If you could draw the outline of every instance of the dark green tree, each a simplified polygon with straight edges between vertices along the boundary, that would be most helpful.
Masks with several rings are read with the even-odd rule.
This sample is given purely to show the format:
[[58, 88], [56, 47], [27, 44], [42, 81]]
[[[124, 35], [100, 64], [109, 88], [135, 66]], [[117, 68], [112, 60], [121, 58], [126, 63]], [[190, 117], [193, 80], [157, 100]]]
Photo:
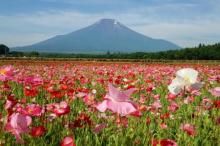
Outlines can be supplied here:
[[5, 45], [4, 44], [0, 44], [0, 55], [7, 55], [8, 54], [10, 49]]

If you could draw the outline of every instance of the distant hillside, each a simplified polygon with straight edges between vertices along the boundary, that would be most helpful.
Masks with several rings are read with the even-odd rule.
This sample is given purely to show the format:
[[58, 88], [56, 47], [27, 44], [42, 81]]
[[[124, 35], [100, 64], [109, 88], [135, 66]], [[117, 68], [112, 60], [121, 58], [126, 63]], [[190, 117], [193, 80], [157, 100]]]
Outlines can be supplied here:
[[220, 43], [217, 43], [213, 45], [205, 45], [201, 44], [197, 47], [191, 48], [187, 48], [179, 50], [171, 50], [162, 52], [154, 53], [145, 53], [145, 56], [144, 54], [143, 58], [154, 59], [169, 59], [173, 60], [174, 59], [179, 60], [177, 59], [186, 60], [220, 60]]
[[130, 53], [133, 52], [154, 52], [167, 50], [174, 49], [179, 49], [181, 48], [177, 45], [168, 41], [160, 39], [155, 39], [145, 36], [130, 29], [124, 25], [117, 21], [113, 19], [101, 19], [101, 20], [92, 25], [65, 35], [59, 35], [44, 41], [28, 46], [19, 47], [13, 48], [12, 47], [13, 51], [23, 51], [27, 52], [34, 51], [42, 52], [71, 53], [92, 53], [90, 54], [99, 53], [106, 53], [107, 51], [114, 52]]
[[27, 53], [17, 52], [12, 52], [12, 55], [15, 56], [20, 57], [24, 56], [35, 57], [56, 58], [89, 58], [108, 59], [156, 59], [175, 60], [220, 60], [220, 43], [217, 43], [213, 45], [201, 45], [201, 44], [197, 47], [191, 48], [187, 48], [179, 50], [172, 50], [159, 52], [151, 53], [142, 52], [128, 53], [112, 53], [108, 52], [104, 54], [100, 55], [90, 54], [73, 54], [53, 53], [40, 53], [40, 54], [36, 52]]

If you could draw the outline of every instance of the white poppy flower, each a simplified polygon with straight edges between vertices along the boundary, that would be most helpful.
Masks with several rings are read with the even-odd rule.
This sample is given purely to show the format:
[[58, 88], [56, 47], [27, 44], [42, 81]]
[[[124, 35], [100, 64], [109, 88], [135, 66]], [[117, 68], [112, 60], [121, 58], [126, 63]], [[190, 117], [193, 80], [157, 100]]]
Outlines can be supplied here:
[[168, 88], [170, 92], [171, 93], [175, 95], [179, 94], [180, 93], [182, 89], [186, 88], [191, 87], [195, 89], [198, 89], [202, 87], [202, 85], [199, 81], [198, 83], [197, 80], [198, 72], [196, 70], [189, 68], [186, 68], [182, 69], [176, 72], [176, 78], [172, 80], [171, 84], [168, 87]]

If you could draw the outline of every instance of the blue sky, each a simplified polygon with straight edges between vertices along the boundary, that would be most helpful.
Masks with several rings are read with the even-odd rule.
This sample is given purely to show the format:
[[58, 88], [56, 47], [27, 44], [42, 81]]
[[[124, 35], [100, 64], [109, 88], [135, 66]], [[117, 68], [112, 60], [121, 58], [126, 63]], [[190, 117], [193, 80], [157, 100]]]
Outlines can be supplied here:
[[186, 47], [194, 46], [200, 43], [209, 43], [220, 42], [220, 1], [218, 0], [0, 0], [0, 43], [3, 43], [11, 47], [27, 45], [32, 44], [47, 39], [56, 35], [68, 33], [94, 23], [102, 18], [112, 18], [117, 20], [138, 32], [151, 37], [165, 39], [173, 42], [181, 46]]

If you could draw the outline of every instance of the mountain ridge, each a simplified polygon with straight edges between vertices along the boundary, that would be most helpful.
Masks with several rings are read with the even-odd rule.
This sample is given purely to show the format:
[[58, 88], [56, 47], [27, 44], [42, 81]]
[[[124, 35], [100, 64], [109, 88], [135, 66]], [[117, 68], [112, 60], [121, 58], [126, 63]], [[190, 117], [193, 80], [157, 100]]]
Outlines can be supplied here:
[[27, 46], [13, 48], [14, 51], [23, 51], [27, 52], [34, 51], [43, 52], [66, 53], [106, 53], [107, 51], [114, 52], [120, 52], [124, 53], [133, 52], [141, 52], [139, 51], [148, 52], [154, 52], [167, 50], [174, 49], [180, 49], [179, 46], [166, 40], [160, 39], [155, 39], [136, 32], [114, 19], [101, 19], [93, 24], [70, 33], [62, 35], [57, 35], [53, 37], [35, 44]]

